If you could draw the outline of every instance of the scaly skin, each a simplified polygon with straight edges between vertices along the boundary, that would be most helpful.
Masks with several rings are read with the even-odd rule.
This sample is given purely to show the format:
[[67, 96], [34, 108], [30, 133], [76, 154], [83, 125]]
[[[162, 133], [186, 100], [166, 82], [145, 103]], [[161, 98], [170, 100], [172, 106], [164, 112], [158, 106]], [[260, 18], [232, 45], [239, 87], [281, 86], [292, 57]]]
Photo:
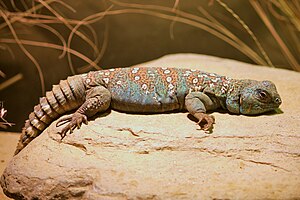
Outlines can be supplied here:
[[66, 125], [60, 133], [63, 139], [68, 131], [71, 133], [74, 129], [83, 123], [87, 124], [87, 118], [92, 116], [99, 112], [103, 112], [110, 108], [121, 111], [139, 113], [159, 113], [167, 111], [179, 111], [186, 110], [196, 118], [198, 119], [198, 123], [204, 131], [211, 130], [214, 122], [214, 117], [205, 113], [221, 108], [227, 110], [232, 113], [250, 115], [263, 113], [278, 108], [282, 102], [274, 84], [269, 81], [241, 80], [237, 80], [211, 73], [207, 73], [197, 70], [169, 68], [151, 68], [135, 67], [133, 68], [120, 68], [90, 72], [86, 74], [78, 75], [70, 77], [66, 80], [60, 82], [59, 85], [54, 85], [52, 91], [46, 92], [46, 97], [40, 98], [40, 104], [34, 107], [34, 111], [30, 115], [24, 126], [15, 154], [22, 150], [26, 145], [36, 137], [54, 120], [66, 112], [77, 108], [73, 115], [61, 118], [58, 122], [56, 126]]

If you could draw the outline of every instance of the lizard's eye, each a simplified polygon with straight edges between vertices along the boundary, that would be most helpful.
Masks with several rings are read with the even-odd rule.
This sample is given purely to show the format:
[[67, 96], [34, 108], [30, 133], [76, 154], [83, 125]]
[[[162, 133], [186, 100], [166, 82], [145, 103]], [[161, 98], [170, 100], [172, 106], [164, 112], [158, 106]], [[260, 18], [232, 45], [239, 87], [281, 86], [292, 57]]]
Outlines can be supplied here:
[[265, 91], [260, 89], [258, 89], [256, 90], [256, 94], [258, 98], [258, 100], [260, 100], [262, 102], [266, 102], [270, 100], [270, 94], [269, 96], [268, 92]]
[[264, 92], [260, 92], [259, 94], [261, 99], [265, 99], [267, 96], [268, 95]]

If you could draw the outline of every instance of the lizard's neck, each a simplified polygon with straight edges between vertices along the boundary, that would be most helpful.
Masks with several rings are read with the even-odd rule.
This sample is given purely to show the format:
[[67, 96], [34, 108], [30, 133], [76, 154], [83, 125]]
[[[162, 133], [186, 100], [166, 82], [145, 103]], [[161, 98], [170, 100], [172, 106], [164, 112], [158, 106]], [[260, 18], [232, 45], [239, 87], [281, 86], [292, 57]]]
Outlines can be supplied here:
[[228, 89], [226, 97], [226, 107], [230, 112], [238, 114], [240, 113], [240, 101], [241, 95], [245, 87], [246, 87], [254, 82], [253, 80], [243, 79], [237, 80], [239, 79], [231, 79]]
[[240, 102], [239, 104], [240, 94], [240, 89], [241, 81], [236, 79], [231, 79], [230, 84], [229, 83], [228, 88], [226, 96], [226, 100], [225, 105], [226, 105], [226, 109], [232, 113], [240, 114], [239, 113], [239, 108]]

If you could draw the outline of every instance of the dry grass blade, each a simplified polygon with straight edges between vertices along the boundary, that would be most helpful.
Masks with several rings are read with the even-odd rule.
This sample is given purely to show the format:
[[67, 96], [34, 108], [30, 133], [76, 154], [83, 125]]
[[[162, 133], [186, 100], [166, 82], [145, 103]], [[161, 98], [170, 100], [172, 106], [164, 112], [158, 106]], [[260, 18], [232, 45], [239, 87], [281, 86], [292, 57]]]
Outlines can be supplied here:
[[0, 47], [1, 50], [7, 50], [13, 59], [15, 59], [15, 55], [12, 50], [9, 46], [5, 44], [1, 44]]
[[175, 11], [179, 6], [179, 4], [180, 0], [175, 0], [173, 8]]
[[[169, 30], [170, 34], [170, 37], [173, 41], [175, 37], [174, 36], [174, 27], [176, 22], [176, 18], [171, 22]], [[180, 2], [179, 0], [175, 0], [173, 8], [173, 10], [176, 14], [176, 11], [179, 7], [179, 2]], [[177, 14], [176, 15], [177, 17]]]
[[5, 14], [2, 10], [0, 10], [0, 14], [3, 18], [7, 24], [16, 42], [21, 49], [29, 59], [33, 62], [37, 69], [39, 75], [42, 91], [43, 95], [45, 92], [45, 86], [43, 74], [41, 68], [39, 64], [36, 60], [23, 45], [20, 41], [20, 40], [12, 25]]
[[288, 46], [291, 51], [292, 51], [293, 55], [298, 62], [299, 65], [299, 63], [300, 45], [300, 11], [299, 13], [300, 7], [300, 1], [289, 1], [283, 2], [285, 1], [278, 0], [278, 9], [284, 16], [286, 20], [286, 22], [281, 23], [282, 29], [280, 30], [284, 33], [281, 34], [285, 42]]
[[260, 43], [255, 35], [245, 22], [230, 8], [225, 3], [220, 0], [215, 0], [233, 16], [242, 26], [247, 32], [253, 40], [259, 49], [266, 61], [267, 61], [268, 65], [274, 67], [274, 66]]
[[[7, 12], [6, 15], [12, 17], [11, 19], [16, 19], [18, 16], [18, 22], [26, 23], [31, 24], [41, 24], [39, 23], [48, 24], [62, 24], [64, 23], [56, 18], [58, 17], [47, 15], [39, 14], [35, 14], [17, 13], [11, 13]], [[77, 24], [81, 21], [79, 20], [77, 20], [65, 18], [66, 21], [71, 24]], [[13, 21], [15, 22], [15, 20], [10, 20]]]
[[[53, 14], [57, 17], [58, 20], [62, 21], [65, 26], [71, 30], [73, 30], [73, 26], [62, 16], [50, 6], [42, 0], [39, 0], [39, 2]], [[89, 44], [93, 49], [95, 53], [96, 54], [100, 53], [99, 52], [98, 48], [86, 35], [81, 32], [77, 30], [75, 33], [81, 38]], [[74, 66], [73, 66], [70, 54], [66, 54], [68, 55], [68, 60], [70, 68], [73, 74], [75, 74]], [[69, 46], [68, 46], [69, 48], [71, 47]], [[69, 42], [68, 43], [69, 45]]]
[[[39, 4], [25, 11], [20, 13], [17, 15], [14, 16], [16, 17], [10, 18], [10, 24], [12, 24], [17, 21], [26, 16], [32, 15], [32, 13], [36, 13], [35, 12], [43, 7], [43, 5]], [[8, 26], [8, 24], [7, 23], [4, 23], [0, 24], [0, 30]], [[47, 0], [49, 1], [44, 1], [48, 4], [49, 4], [55, 1], [56, 0]], [[10, 12], [3, 10], [1, 11], [4, 12], [8, 17], [10, 13]]]
[[298, 10], [294, 11], [292, 6], [290, 6], [290, 4], [285, 0], [278, 0], [281, 9], [294, 25], [295, 28], [299, 31], [300, 31], [300, 18], [298, 17], [297, 17], [296, 13], [298, 13], [299, 15], [300, 10]]
[[[60, 4], [65, 7], [69, 10], [70, 10], [74, 13], [76, 13], [76, 10], [71, 6], [64, 2], [60, 0], [55, 0], [53, 1], [59, 4]], [[46, 3], [47, 4], [49, 4], [45, 2], [47, 1], [39, 0], [35, 0], [38, 2], [42, 2], [42, 1]]]
[[[70, 34], [69, 34], [67, 46], [69, 47], [67, 48], [70, 48], [72, 39], [74, 35], [78, 30], [80, 27], [81, 26], [87, 24], [87, 23], [89, 20], [95, 18], [93, 17], [95, 16], [91, 15], [87, 17], [82, 20], [78, 23], [76, 25], [72, 30]], [[97, 16], [97, 20], [99, 20], [103, 19], [103, 18], [109, 10], [111, 10], [113, 6], [111, 6], [105, 10], [106, 11], [102, 12], [102, 15], [98, 17]], [[73, 73], [75, 73], [75, 69], [71, 66], [73, 66], [72, 63], [71, 58], [69, 53], [68, 56], [69, 62], [71, 62], [71, 64], [70, 66]], [[98, 62], [103, 55], [102, 53], [99, 53], [97, 54], [101, 56], [98, 56], [95, 61], [96, 62]], [[95, 69], [99, 70], [102, 68], [97, 68]]]
[[2, 10], [6, 9], [7, 9], [7, 8], [6, 4], [2, 1], [0, 1], [0, 9], [4, 9]]
[[3, 90], [19, 81], [23, 78], [23, 75], [20, 73], [12, 77], [7, 80], [6, 80], [2, 83], [0, 85], [0, 91]]
[[[27, 10], [29, 7], [25, 1], [23, 0], [21, 1], [20, 1], [24, 9]], [[34, 1], [32, 3], [34, 6]], [[15, 0], [10, 0], [13, 1]]]
[[[107, 22], [105, 25], [103, 40], [103, 43], [101, 47], [101, 51], [100, 52], [94, 61], [96, 63], [98, 63], [103, 56], [105, 52], [108, 45], [109, 38], [108, 40], [109, 34], [109, 25]], [[84, 66], [78, 69], [79, 74], [80, 73], [84, 73], [91, 70], [93, 66], [89, 65], [85, 65], [87, 66]], [[96, 69], [98, 68], [93, 67]]]
[[256, 0], [250, 0], [250, 2], [253, 7], [264, 23], [269, 30], [276, 41], [280, 47], [287, 60], [293, 69], [297, 71], [300, 71], [300, 67], [299, 64], [296, 59], [290, 51], [289, 49], [280, 36], [270, 21], [268, 17], [263, 9], [260, 5]]
[[14, 0], [9, 1], [11, 2], [11, 5], [14, 10], [18, 11], [22, 12], [21, 11], [16, 5], [14, 1]]
[[[67, 45], [67, 43], [61, 34], [55, 29], [47, 24], [62, 24], [66, 26], [71, 30], [73, 30], [73, 26], [70, 24], [76, 25], [82, 21], [78, 20], [68, 19], [59, 14], [49, 5], [53, 3], [58, 3], [65, 7], [73, 12], [77, 12], [72, 7], [62, 1], [58, 0], [36, 0], [32, 2], [32, 7], [23, 12], [10, 12], [4, 9], [1, 15], [4, 19], [3, 15], [9, 16], [9, 19], [7, 16], [5, 23], [0, 24], [0, 30], [8, 26], [13, 34], [12, 34], [17, 43], [25, 54], [33, 61], [38, 70], [41, 77], [41, 74], [40, 66], [34, 58], [26, 49], [23, 45], [24, 41], [19, 38], [13, 29], [12, 24], [16, 22], [35, 25], [47, 30], [54, 34], [61, 42], [63, 46], [57, 45], [50, 45], [49, 48], [53, 48], [63, 50], [59, 58], [62, 58], [67, 52], [69, 56], [70, 53], [90, 63], [88, 65], [99, 69], [99, 67], [91, 60], [82, 54], [76, 51], [72, 51]], [[93, 28], [88, 24], [88, 23], [84, 24], [90, 31], [95, 42], [91, 41], [88, 37], [81, 32], [77, 30], [72, 33], [79, 36], [91, 46], [94, 52], [95, 56], [98, 55], [95, 61], [98, 61], [103, 54], [103, 52], [98, 50], [98, 47], [96, 46], [97, 36]], [[46, 8], [55, 16], [48, 15], [38, 14], [36, 12], [42, 8]], [[31, 43], [32, 46], [38, 46], [32, 41], [25, 41]], [[37, 43], [46, 48], [45, 44], [50, 44], [48, 43]], [[41, 87], [44, 88], [44, 82]], [[40, 78], [43, 82], [43, 77]], [[104, 44], [108, 44], [105, 41]], [[37, 4], [33, 3], [36, 1]], [[11, 43], [12, 41], [7, 42]], [[75, 70], [72, 71], [75, 73]]]
[[267, 6], [272, 15], [278, 20], [281, 21], [287, 21], [288, 19], [283, 15], [279, 13], [278, 12], [278, 11], [274, 9], [274, 5], [276, 5], [276, 7], [280, 5], [277, 4], [277, 2], [267, 1]]
[[[55, 44], [44, 42], [35, 41], [19, 39], [19, 41], [17, 41], [23, 45], [35, 46], [40, 47], [50, 48], [54, 49], [61, 50], [63, 51], [65, 47]], [[100, 68], [96, 63], [84, 55], [80, 53], [79, 52], [72, 49], [66, 48], [66, 51], [74, 55], [88, 63], [92, 66], [96, 68]], [[2, 38], [0, 38], [0, 43], [14, 44], [18, 42], [14, 39]]]
[[202, 7], [198, 7], [198, 10], [208, 19], [214, 24], [215, 24], [218, 30], [229, 38], [230, 38], [238, 44], [240, 48], [239, 50], [243, 52], [247, 52], [247, 54], [243, 53], [246, 55], [250, 58], [257, 63], [261, 65], [267, 65], [267, 63], [260, 57], [247, 45], [234, 34], [228, 29], [224, 26], [212, 16], [204, 9]]
[[49, 31], [58, 37], [62, 44], [62, 45], [64, 48], [62, 53], [59, 57], [59, 58], [63, 58], [64, 57], [66, 53], [67, 45], [65, 40], [61, 34], [53, 28], [52, 27], [45, 24], [41, 24], [43, 23], [39, 24], [36, 24], [36, 25], [48, 30]]
[[[217, 24], [206, 19], [189, 13], [179, 10], [174, 11], [174, 9], [162, 6], [152, 5], [146, 5], [126, 3], [115, 0], [109, 0], [113, 3], [120, 6], [127, 7], [135, 9], [134, 13], [139, 13], [159, 17], [163, 19], [173, 20], [190, 25], [201, 29], [208, 32], [213, 35], [219, 38], [232, 46], [248, 57], [255, 62], [262, 65], [268, 64], [252, 49], [242, 41], [235, 36], [233, 38], [233, 34], [228, 32], [229, 31], [224, 32], [224, 27]], [[127, 13], [129, 9], [122, 9], [127, 11]], [[167, 12], [168, 14], [162, 13]], [[176, 16], [173, 15], [176, 14]]]
[[0, 70], [0, 76], [4, 78], [6, 77], [6, 74]]

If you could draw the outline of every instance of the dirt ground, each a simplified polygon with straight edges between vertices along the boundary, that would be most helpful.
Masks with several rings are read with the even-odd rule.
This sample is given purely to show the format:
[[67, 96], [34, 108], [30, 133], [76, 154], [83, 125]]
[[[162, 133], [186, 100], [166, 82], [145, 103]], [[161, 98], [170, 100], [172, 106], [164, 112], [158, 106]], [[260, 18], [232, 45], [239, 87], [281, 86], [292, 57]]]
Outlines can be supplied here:
[[[16, 145], [19, 138], [19, 134], [18, 133], [6, 132], [0, 132], [0, 174], [2, 174], [4, 170], [8, 163], [11, 159], [15, 150]], [[0, 198], [1, 200], [5, 200], [10, 199], [3, 194], [2, 187], [0, 190]]]

